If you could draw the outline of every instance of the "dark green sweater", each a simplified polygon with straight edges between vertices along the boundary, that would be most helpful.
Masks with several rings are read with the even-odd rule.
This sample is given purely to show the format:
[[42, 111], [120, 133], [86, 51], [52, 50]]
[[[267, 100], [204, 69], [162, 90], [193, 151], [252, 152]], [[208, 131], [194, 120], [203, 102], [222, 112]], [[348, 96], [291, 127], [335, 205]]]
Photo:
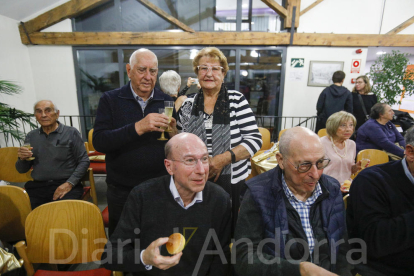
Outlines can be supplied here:
[[[230, 229], [231, 207], [229, 196], [222, 188], [208, 181], [203, 191], [203, 202], [196, 203], [187, 210], [181, 207], [174, 199], [169, 188], [170, 175], [146, 181], [133, 189], [128, 198], [118, 225], [105, 248], [102, 260], [106, 262], [105, 267], [111, 270], [131, 272], [139, 272], [139, 275], [192, 275], [194, 271], [202, 249], [210, 230], [210, 237], [207, 241], [207, 250], [217, 250], [214, 240], [215, 234], [221, 246], [218, 250], [223, 250], [228, 263], [229, 257]], [[185, 247], [179, 264], [165, 271], [159, 269], [155, 267], [147, 271], [140, 260], [140, 252], [160, 237], [167, 237], [177, 231], [183, 234], [188, 242]], [[222, 264], [219, 254], [204, 254], [199, 271], [194, 275], [227, 275], [229, 265]], [[108, 243], [112, 243], [112, 258], [108, 258], [109, 252]], [[163, 245], [160, 253], [165, 256], [170, 256]], [[128, 239], [133, 241], [121, 247], [121, 253], [117, 248]], [[122, 254], [121, 259], [117, 260], [117, 254]], [[107, 262], [111, 259], [112, 264]], [[184, 227], [187, 229], [184, 234]]]

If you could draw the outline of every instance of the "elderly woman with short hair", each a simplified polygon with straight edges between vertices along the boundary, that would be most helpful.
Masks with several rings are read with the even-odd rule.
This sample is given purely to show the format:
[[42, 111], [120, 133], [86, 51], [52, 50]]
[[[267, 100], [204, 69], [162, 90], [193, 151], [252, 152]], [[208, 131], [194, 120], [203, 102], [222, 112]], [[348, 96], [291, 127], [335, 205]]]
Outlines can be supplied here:
[[338, 180], [341, 185], [345, 180], [351, 180], [351, 175], [357, 172], [361, 169], [361, 161], [355, 164], [356, 150], [356, 146], [355, 142], [349, 139], [352, 135], [355, 129], [356, 121], [355, 117], [350, 113], [344, 111], [340, 111], [333, 114], [329, 117], [326, 124], [327, 136], [322, 137], [321, 141], [325, 149], [326, 155], [331, 161], [329, 165], [324, 170], [324, 174], [331, 176]]
[[209, 172], [209, 179], [223, 187], [232, 196], [233, 212], [233, 225], [239, 208], [239, 199], [240, 189], [250, 172], [250, 158], [260, 149], [262, 144], [261, 135], [258, 129], [254, 115], [244, 95], [237, 91], [227, 89], [224, 84], [224, 79], [229, 68], [226, 57], [217, 47], [208, 47], [199, 51], [193, 61], [193, 69], [198, 77], [201, 88], [198, 93], [187, 95], [188, 97], [183, 103], [178, 114], [178, 122], [177, 127], [183, 131], [193, 133], [200, 137], [205, 143], [211, 156]]
[[178, 111], [178, 110], [181, 106], [182, 102], [188, 97], [184, 96], [177, 97], [181, 84], [181, 79], [180, 75], [176, 72], [172, 70], [168, 70], [163, 73], [159, 78], [160, 87], [162, 91], [166, 94], [170, 95], [173, 99], [175, 103], [175, 110]]
[[365, 149], [373, 149], [384, 150], [393, 159], [401, 159], [404, 155], [405, 142], [403, 136], [398, 131], [395, 126], [391, 121], [393, 119], [394, 113], [392, 109], [388, 104], [382, 103], [376, 103], [371, 109], [371, 118], [367, 121], [359, 128], [356, 141], [358, 152]]

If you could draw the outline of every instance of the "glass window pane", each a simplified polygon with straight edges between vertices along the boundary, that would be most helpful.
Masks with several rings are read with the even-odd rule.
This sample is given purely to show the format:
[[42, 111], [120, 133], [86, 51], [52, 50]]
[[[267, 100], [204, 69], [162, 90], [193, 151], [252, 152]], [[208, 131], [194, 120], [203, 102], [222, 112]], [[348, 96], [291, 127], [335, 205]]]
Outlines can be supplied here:
[[[77, 52], [80, 75], [80, 83], [83, 106], [83, 111], [85, 116], [96, 116], [96, 112], [99, 100], [103, 92], [109, 91], [120, 87], [117, 50], [78, 50]], [[88, 132], [92, 126], [92, 121], [88, 121], [86, 126]]]
[[[276, 32], [280, 32], [281, 21], [279, 15], [273, 10], [260, 0], [242, 0], [242, 31], [253, 31]], [[275, 0], [278, 4], [282, 5], [282, 0]]]
[[282, 57], [282, 50], [241, 50], [240, 79], [240, 89], [250, 103], [250, 106], [256, 115], [269, 116], [277, 116], [277, 110], [279, 103], [280, 83], [281, 79]]
[[114, 3], [114, 1], [110, 1], [79, 16], [74, 18], [75, 26], [75, 31], [108, 31], [117, 31], [117, 24], [116, 22], [118, 17], [116, 13], [116, 9]]

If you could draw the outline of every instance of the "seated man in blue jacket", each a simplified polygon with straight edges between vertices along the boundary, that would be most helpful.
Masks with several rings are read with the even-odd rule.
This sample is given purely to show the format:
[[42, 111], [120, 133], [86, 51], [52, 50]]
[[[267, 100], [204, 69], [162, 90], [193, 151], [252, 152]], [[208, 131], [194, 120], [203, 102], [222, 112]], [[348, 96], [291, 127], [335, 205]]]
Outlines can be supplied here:
[[414, 156], [414, 128], [410, 128], [405, 135], [405, 159], [390, 162], [367, 168], [360, 172], [351, 185], [350, 196], [348, 200], [347, 217], [348, 230], [350, 238], [358, 238], [365, 241], [367, 254], [367, 266], [356, 266], [360, 274], [369, 276], [394, 275], [414, 275]]
[[282, 136], [279, 143], [279, 152], [276, 156], [278, 161], [277, 167], [250, 180], [246, 183], [248, 187], [241, 206], [235, 233], [236, 241], [233, 245], [233, 250], [237, 250], [235, 269], [239, 276], [248, 275], [328, 275], [350, 275], [350, 268], [345, 258], [345, 253], [347, 246], [345, 242], [346, 230], [343, 199], [338, 181], [331, 177], [323, 174], [323, 169], [329, 164], [330, 160], [325, 158], [324, 149], [317, 135], [310, 130], [302, 127], [296, 127], [286, 131]]

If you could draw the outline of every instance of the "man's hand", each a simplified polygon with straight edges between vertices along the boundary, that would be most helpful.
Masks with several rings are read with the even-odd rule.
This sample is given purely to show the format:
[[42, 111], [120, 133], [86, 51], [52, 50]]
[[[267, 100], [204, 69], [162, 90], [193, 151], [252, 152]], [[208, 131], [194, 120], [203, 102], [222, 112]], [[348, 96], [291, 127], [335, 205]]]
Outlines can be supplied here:
[[337, 276], [337, 274], [332, 273], [312, 263], [308, 262], [301, 262], [300, 265], [300, 274], [303, 276]]
[[172, 116], [171, 121], [169, 125], [169, 129], [172, 131], [168, 133], [168, 134], [171, 139], [174, 135], [178, 134], [178, 130], [176, 126], [176, 121], [174, 117], [173, 118]]
[[162, 127], [167, 128], [168, 126], [168, 118], [165, 114], [151, 113], [145, 117], [141, 120], [135, 123], [135, 129], [139, 136], [145, 133], [155, 131], [159, 132], [163, 132], [164, 130], [159, 127]]
[[72, 190], [73, 186], [73, 185], [68, 182], [65, 182], [56, 189], [54, 194], [53, 196], [53, 200], [62, 199], [68, 192]]
[[170, 238], [166, 237], [164, 238], [160, 238], [152, 242], [145, 250], [142, 255], [142, 259], [145, 264], [154, 266], [160, 269], [165, 270], [170, 268], [178, 264], [182, 255], [182, 252], [170, 257], [160, 255], [160, 252], [159, 247], [167, 243], [169, 239]]
[[29, 149], [25, 147], [21, 147], [19, 148], [18, 149], [18, 156], [20, 160], [26, 160], [28, 158], [32, 157], [33, 154], [31, 150], [32, 149], [34, 148], [32, 147]]

